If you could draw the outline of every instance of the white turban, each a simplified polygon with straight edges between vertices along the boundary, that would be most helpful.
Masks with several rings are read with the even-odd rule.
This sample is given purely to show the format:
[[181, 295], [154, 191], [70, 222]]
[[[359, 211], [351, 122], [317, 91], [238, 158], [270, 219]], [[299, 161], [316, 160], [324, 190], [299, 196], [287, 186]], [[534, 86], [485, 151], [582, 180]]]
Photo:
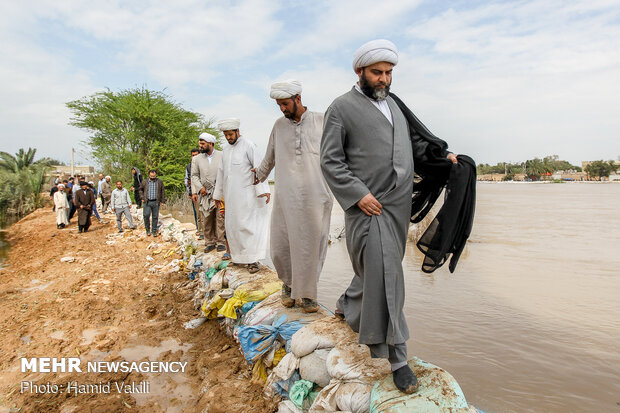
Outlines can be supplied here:
[[106, 179], [111, 179], [111, 177], [110, 176], [106, 176], [105, 179], [108, 180]]
[[302, 86], [300, 82], [296, 80], [291, 79], [285, 81], [277, 82], [271, 85], [270, 97], [273, 99], [283, 99], [290, 98], [302, 92]]
[[216, 143], [216, 140], [214, 136], [208, 133], [204, 132], [199, 135], [199, 140], [202, 140], [211, 143]]
[[65, 187], [65, 185], [61, 183], [57, 185], [57, 188], [60, 189], [64, 189]]
[[239, 129], [240, 124], [240, 120], [236, 118], [228, 118], [230, 119], [225, 119], [221, 120], [218, 124], [218, 128], [222, 131], [234, 130]]
[[359, 68], [363, 68], [378, 62], [387, 62], [396, 65], [398, 61], [398, 52], [396, 46], [391, 41], [383, 39], [378, 39], [367, 42], [363, 45], [354, 53], [353, 62], [353, 67], [354, 71]]

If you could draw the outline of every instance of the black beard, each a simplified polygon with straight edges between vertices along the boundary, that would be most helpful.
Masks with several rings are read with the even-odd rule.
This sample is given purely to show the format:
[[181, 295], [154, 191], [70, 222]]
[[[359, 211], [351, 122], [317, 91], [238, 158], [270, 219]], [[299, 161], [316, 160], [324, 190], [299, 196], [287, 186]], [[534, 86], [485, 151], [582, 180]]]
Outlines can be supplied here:
[[283, 115], [288, 119], [293, 120], [297, 111], [297, 105], [295, 101], [294, 104], [293, 109], [291, 113]]
[[199, 149], [199, 152], [202, 153], [208, 153], [208, 149]]
[[381, 82], [376, 85], [385, 85], [385, 88], [379, 88], [371, 86], [368, 81], [366, 77], [363, 71], [360, 81], [360, 88], [365, 95], [370, 98], [374, 100], [383, 100], [389, 95], [390, 85]]

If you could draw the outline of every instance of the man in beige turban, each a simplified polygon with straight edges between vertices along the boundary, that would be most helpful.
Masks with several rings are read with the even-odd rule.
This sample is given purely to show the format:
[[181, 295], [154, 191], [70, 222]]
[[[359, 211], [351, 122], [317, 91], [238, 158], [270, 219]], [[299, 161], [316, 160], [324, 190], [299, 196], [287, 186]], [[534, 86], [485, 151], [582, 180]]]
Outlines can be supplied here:
[[274, 99], [284, 116], [276, 120], [271, 133], [266, 153], [260, 166], [256, 169], [257, 183], [265, 181], [274, 167], [276, 189], [271, 221], [271, 257], [279, 277], [283, 282], [281, 301], [287, 307], [295, 306], [295, 299], [300, 299], [303, 312], [314, 312], [318, 311], [317, 294], [317, 287], [327, 250], [331, 211], [333, 202], [331, 194], [320, 169], [319, 154], [323, 125], [323, 113], [308, 111], [301, 101], [301, 83], [295, 80], [274, 83], [271, 88], [270, 97]]

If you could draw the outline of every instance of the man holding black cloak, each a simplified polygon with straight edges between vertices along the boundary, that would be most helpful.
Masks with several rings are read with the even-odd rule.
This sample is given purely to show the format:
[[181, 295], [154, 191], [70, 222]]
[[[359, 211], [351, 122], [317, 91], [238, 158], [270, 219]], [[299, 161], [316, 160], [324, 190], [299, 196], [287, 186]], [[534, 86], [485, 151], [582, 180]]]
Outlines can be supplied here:
[[[321, 148], [321, 165], [324, 176], [333, 193], [345, 212], [346, 242], [355, 275], [350, 285], [338, 301], [336, 315], [345, 319], [354, 331], [359, 332], [359, 343], [368, 345], [372, 358], [388, 358], [391, 365], [396, 387], [406, 393], [416, 392], [418, 385], [417, 379], [407, 364], [407, 342], [409, 333], [403, 311], [405, 292], [402, 264], [411, 216], [414, 175], [414, 151], [418, 150], [414, 137], [410, 133], [410, 122], [389, 92], [393, 68], [398, 62], [397, 48], [389, 40], [374, 40], [361, 46], [354, 54], [353, 68], [360, 81], [347, 93], [335, 99], [326, 112]], [[457, 163], [456, 155], [447, 152], [446, 145], [439, 150], [445, 163]]]

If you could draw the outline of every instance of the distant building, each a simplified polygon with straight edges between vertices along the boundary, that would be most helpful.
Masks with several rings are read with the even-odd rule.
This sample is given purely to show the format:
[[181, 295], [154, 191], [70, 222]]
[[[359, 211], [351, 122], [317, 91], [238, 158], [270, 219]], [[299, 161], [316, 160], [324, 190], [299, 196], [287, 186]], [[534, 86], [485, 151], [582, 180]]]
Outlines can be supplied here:
[[[50, 169], [46, 176], [52, 178], [54, 178], [59, 175], [61, 180], [67, 179], [72, 176], [71, 173], [71, 166], [63, 165], [53, 165]], [[74, 172], [74, 176], [80, 175], [84, 175], [87, 181], [95, 181], [95, 170], [94, 166], [82, 165], [75, 165], [73, 168]]]

